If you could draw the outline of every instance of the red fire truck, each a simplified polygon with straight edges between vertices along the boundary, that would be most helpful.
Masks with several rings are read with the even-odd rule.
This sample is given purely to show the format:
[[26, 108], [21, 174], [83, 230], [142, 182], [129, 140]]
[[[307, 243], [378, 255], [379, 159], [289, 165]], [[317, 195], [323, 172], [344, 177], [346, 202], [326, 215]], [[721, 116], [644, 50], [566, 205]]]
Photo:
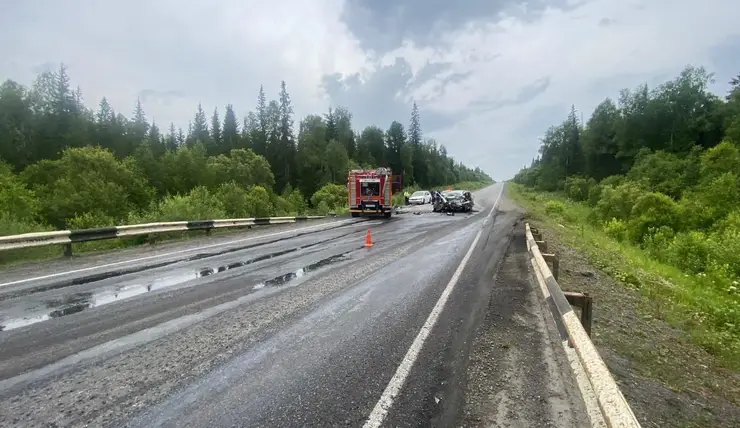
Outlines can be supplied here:
[[400, 176], [393, 176], [391, 170], [388, 168], [381, 167], [373, 170], [350, 170], [348, 178], [348, 203], [352, 217], [369, 216], [383, 216], [390, 219], [392, 213], [392, 198], [394, 191], [400, 190], [401, 186]]

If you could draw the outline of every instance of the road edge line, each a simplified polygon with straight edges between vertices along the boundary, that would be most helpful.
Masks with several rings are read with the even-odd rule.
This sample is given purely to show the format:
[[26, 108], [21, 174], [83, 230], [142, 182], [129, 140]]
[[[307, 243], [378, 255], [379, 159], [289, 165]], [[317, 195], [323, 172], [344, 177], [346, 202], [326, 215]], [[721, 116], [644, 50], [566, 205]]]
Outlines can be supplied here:
[[362, 428], [377, 428], [381, 426], [403, 386], [429, 335], [434, 327], [471, 256], [482, 234], [484, 225], [496, 210], [504, 189], [502, 185], [499, 194], [466, 253], [426, 320], [382, 394]]

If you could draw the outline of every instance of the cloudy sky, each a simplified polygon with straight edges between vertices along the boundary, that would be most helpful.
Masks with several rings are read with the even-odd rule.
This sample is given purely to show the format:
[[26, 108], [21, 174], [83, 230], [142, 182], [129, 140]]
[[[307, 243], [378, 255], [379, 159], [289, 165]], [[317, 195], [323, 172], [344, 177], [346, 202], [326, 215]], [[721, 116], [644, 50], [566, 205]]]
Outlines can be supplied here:
[[326, 111], [331, 104], [347, 106], [354, 114], [355, 128], [374, 123], [386, 129], [393, 119], [407, 124], [413, 99], [420, 105], [424, 134], [446, 145], [451, 154], [470, 166], [479, 166], [496, 179], [507, 179], [535, 156], [543, 131], [563, 118], [572, 104], [587, 117], [597, 103], [607, 96], [617, 97], [619, 89], [643, 83], [659, 83], [674, 76], [687, 64], [703, 65], [716, 74], [715, 92], [725, 93], [729, 79], [740, 71], [740, 7], [737, 0], [393, 0], [26, 0], [22, 1], [0, 0], [0, 76], [29, 84], [40, 70], [66, 62], [73, 83], [82, 87], [86, 102], [93, 107], [105, 95], [115, 108], [129, 115], [138, 96], [149, 117], [165, 129], [171, 121], [186, 128], [199, 101], [210, 112], [232, 102], [241, 117], [253, 108], [259, 84], [264, 84], [269, 97], [277, 95], [281, 78], [287, 81], [297, 115]]

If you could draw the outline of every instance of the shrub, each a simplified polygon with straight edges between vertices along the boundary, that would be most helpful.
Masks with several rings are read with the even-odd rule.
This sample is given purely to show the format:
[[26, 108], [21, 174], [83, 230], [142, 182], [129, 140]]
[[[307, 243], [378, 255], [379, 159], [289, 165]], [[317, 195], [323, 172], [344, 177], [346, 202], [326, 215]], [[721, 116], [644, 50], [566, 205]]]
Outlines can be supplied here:
[[667, 250], [668, 262], [673, 264], [686, 272], [693, 273], [700, 273], [706, 270], [708, 263], [710, 251], [710, 246], [706, 234], [699, 231], [689, 231], [691, 232], [677, 234], [673, 240], [669, 245]]
[[658, 228], [662, 226], [675, 230], [677, 227], [679, 217], [677, 204], [669, 197], [661, 193], [651, 192], [638, 197], [633, 207], [630, 219], [628, 224], [629, 234], [629, 238], [634, 242], [641, 242], [643, 237], [647, 234], [650, 228]]
[[195, 188], [185, 196], [177, 195], [165, 197], [159, 205], [155, 213], [152, 213], [152, 220], [163, 221], [201, 220], [225, 218], [226, 214], [223, 204], [214, 193], [210, 192], [207, 188], [200, 186]]
[[250, 217], [248, 202], [248, 191], [234, 181], [232, 181], [219, 185], [216, 191], [216, 197], [220, 200], [223, 205], [224, 211], [226, 216], [232, 218], [245, 218]]
[[551, 200], [546, 202], [544, 207], [545, 211], [548, 215], [562, 217], [565, 212], [566, 207], [563, 203], [558, 201]]
[[606, 234], [612, 238], [616, 240], [621, 242], [626, 240], [628, 230], [627, 225], [624, 221], [614, 218], [604, 223], [603, 227]]
[[645, 193], [643, 187], [637, 183], [631, 182], [625, 182], [616, 187], [607, 185], [603, 186], [601, 196], [595, 207], [596, 214], [599, 220], [606, 221], [610, 219], [615, 218], [622, 220], [628, 220], [632, 212], [633, 207], [640, 196]]
[[323, 201], [328, 209], [325, 211], [334, 210], [338, 210], [347, 206], [348, 196], [348, 191], [345, 185], [327, 184], [320, 188], [311, 198], [311, 202], [313, 206], [318, 208]]
[[255, 185], [248, 188], [246, 199], [247, 211], [250, 217], [268, 217], [272, 215], [274, 211], [274, 208], [271, 201], [269, 192], [263, 186]]
[[597, 186], [593, 178], [588, 179], [580, 177], [568, 177], [565, 181], [565, 193], [572, 201], [580, 202], [588, 200], [591, 187]]

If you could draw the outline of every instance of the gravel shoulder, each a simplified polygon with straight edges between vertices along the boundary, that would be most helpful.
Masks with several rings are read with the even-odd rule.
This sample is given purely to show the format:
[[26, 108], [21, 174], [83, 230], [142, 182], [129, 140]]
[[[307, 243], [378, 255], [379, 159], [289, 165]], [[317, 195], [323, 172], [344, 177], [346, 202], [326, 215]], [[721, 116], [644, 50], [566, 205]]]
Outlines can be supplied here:
[[740, 377], [737, 373], [721, 368], [716, 359], [697, 345], [690, 343], [684, 332], [661, 320], [660, 307], [644, 297], [639, 292], [624, 285], [593, 265], [585, 255], [570, 246], [562, 226], [554, 226], [550, 222], [529, 218], [530, 223], [542, 232], [549, 252], [556, 254], [560, 261], [560, 286], [567, 291], [587, 292], [594, 297], [592, 339], [643, 427], [716, 427], [727, 428], [740, 426]]
[[538, 293], [529, 265], [522, 221], [515, 229], [502, 263], [493, 280], [492, 290], [483, 321], [472, 344], [467, 372], [467, 383], [461, 427], [591, 427], [586, 409], [553, 323], [547, 318], [549, 313]]

